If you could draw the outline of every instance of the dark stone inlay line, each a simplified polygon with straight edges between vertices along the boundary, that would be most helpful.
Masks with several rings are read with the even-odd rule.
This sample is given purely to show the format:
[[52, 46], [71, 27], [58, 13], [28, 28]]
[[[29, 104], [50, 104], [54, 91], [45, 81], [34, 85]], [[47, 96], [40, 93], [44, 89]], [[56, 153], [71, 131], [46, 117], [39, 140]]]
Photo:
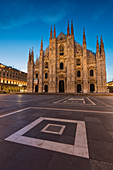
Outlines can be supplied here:
[[[47, 120], [43, 120], [42, 122], [37, 125], [33, 128], [23, 135], [24, 136], [33, 138], [46, 140], [56, 142], [67, 144], [74, 145], [76, 130], [77, 124], [74, 123], [62, 122]], [[62, 134], [63, 135], [48, 133], [44, 132], [44, 133], [40, 131], [48, 124], [63, 125], [65, 125], [66, 126]], [[55, 129], [56, 127], [54, 125]], [[53, 127], [49, 127], [52, 128], [53, 128]], [[61, 130], [61, 127], [60, 128]]]

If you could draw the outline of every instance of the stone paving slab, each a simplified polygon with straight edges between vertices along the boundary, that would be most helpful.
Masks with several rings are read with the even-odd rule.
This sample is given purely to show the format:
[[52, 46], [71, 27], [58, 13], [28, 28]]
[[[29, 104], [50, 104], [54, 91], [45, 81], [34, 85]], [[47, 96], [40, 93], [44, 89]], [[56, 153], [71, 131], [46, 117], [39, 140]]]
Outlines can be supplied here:
[[52, 169], [57, 170], [63, 170], [61, 169], [66, 170], [84, 170], [82, 169], [90, 170], [90, 163], [88, 159], [83, 158], [83, 159], [79, 157], [74, 156], [76, 157], [74, 157], [69, 155], [66, 155], [57, 153], [55, 154], [54, 154], [50, 162], [49, 163], [47, 170], [54, 170]]
[[26, 146], [18, 153], [9, 161], [8, 162], [1, 170], [29, 170], [43, 170], [47, 169], [49, 163], [54, 153], [49, 151], [46, 151], [42, 149], [36, 148], [38, 149], [31, 147], [26, 147]]
[[112, 163], [113, 163], [113, 143], [103, 142], [91, 140], [88, 140], [89, 151], [90, 159], [92, 159], [105, 162]]
[[102, 124], [98, 123], [90, 123], [92, 122], [88, 123], [90, 122], [86, 123], [87, 135], [88, 139], [91, 140], [89, 139], [94, 140], [106, 142], [110, 142], [113, 143], [113, 139], [112, 138]]
[[[62, 99], [68, 96], [57, 95], [57, 98], [55, 99], [54, 95], [36, 96], [33, 97], [29, 95], [21, 96], [21, 100], [15, 94], [15, 98], [13, 95], [8, 95], [3, 97], [5, 101], [6, 100], [11, 100], [7, 105], [5, 102], [1, 102], [2, 99], [0, 99], [0, 104], [2, 103], [0, 114], [5, 114], [15, 110], [23, 109], [25, 107], [44, 107], [44, 109], [34, 108], [20, 112], [14, 114], [6, 117], [0, 118], [0, 170], [48, 170], [76, 170], [113, 170], [113, 112], [112, 101], [110, 106], [103, 107], [100, 103], [96, 102], [96, 106], [83, 104], [78, 105], [70, 104], [66, 105], [66, 103], [53, 104], [53, 102]], [[42, 148], [35, 147], [17, 143], [15, 142], [5, 141], [4, 139], [18, 131], [41, 117], [59, 119], [78, 121], [86, 122], [85, 123], [86, 134], [88, 146], [89, 158], [85, 158], [81, 156], [71, 155], [54, 150], [54, 151]], [[67, 143], [73, 146], [73, 140], [76, 135], [77, 128], [77, 124], [66, 122], [61, 122], [50, 120], [44, 120], [43, 124], [39, 124], [39, 126], [36, 126], [25, 134], [24, 133], [23, 137], [27, 136], [35, 138], [39, 137], [45, 140], [49, 139], [54, 142], [56, 141], [63, 144]], [[43, 135], [39, 131], [48, 124], [59, 124], [68, 126], [63, 131], [62, 135], [48, 133]], [[110, 98], [109, 97], [101, 99], [96, 96], [97, 100], [102, 100], [103, 103], [106, 103], [106, 99], [109, 105]], [[80, 151], [84, 148], [82, 148], [77, 147], [75, 151]], [[70, 111], [74, 109], [79, 111]], [[101, 113], [97, 112], [99, 111], [104, 111]], [[80, 134], [84, 133], [81, 130]], [[88, 114], [86, 110], [89, 110]], [[92, 111], [97, 111], [95, 113]], [[47, 108], [52, 108], [50, 109], [46, 109]], [[18, 102], [18, 98], [20, 101]], [[66, 109], [68, 110], [61, 110]], [[59, 108], [59, 110], [56, 109]], [[106, 113], [103, 112], [106, 111]], [[76, 144], [82, 143], [82, 142]]]
[[91, 158], [90, 162], [91, 166], [91, 170], [113, 170], [113, 164], [111, 163], [104, 162], [95, 160], [92, 160]]

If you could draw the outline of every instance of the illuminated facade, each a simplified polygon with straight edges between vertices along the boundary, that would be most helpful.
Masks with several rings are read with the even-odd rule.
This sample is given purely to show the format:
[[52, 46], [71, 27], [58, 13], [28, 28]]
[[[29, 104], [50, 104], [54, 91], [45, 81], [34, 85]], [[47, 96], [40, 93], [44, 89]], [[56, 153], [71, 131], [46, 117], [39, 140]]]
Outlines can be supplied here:
[[14, 68], [7, 66], [4, 65], [0, 63], [0, 92], [25, 92], [27, 89], [27, 73], [25, 73]]
[[108, 81], [107, 86], [108, 88], [110, 93], [113, 93], [113, 80], [109, 82]]
[[27, 85], [27, 91], [30, 92], [44, 92], [55, 93], [59, 92], [70, 93], [103, 93], [107, 92], [106, 77], [106, 67], [105, 56], [104, 45], [102, 37], [101, 38], [100, 45], [97, 37], [97, 41], [96, 48], [96, 53], [93, 52], [87, 49], [85, 30], [83, 32], [83, 44], [81, 45], [75, 40], [73, 28], [73, 23], [71, 23], [71, 33], [70, 31], [69, 24], [68, 22], [67, 30], [67, 34], [61, 33], [56, 37], [56, 31], [54, 26], [54, 30], [53, 32], [51, 27], [49, 45], [44, 52], [43, 47], [43, 41], [41, 41], [40, 57], [34, 63], [34, 57], [33, 50], [29, 52], [28, 66]]

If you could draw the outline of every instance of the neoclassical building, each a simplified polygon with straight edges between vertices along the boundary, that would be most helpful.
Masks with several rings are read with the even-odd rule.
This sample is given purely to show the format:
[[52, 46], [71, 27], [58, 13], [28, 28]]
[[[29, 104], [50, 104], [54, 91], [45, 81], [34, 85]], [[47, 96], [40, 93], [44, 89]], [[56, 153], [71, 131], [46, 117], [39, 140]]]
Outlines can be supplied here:
[[55, 25], [53, 32], [51, 26], [49, 45], [44, 52], [43, 47], [43, 42], [41, 39], [41, 44], [39, 60], [38, 58], [35, 63], [34, 60], [34, 56], [33, 49], [29, 51], [28, 67], [27, 84], [27, 91], [30, 92], [42, 92], [57, 93], [61, 92], [68, 93], [92, 93], [90, 92], [100, 93], [107, 92], [106, 79], [106, 71], [105, 56], [104, 45], [103, 40], [101, 35], [101, 37], [100, 46], [98, 41], [98, 37], [97, 36], [96, 53], [93, 52], [87, 49], [86, 41], [85, 30], [83, 30], [83, 44], [81, 45], [75, 40], [74, 36], [73, 23], [71, 23], [71, 33], [70, 31], [69, 24], [68, 22], [67, 31], [67, 35], [61, 32], [56, 38], [56, 34]]
[[7, 92], [9, 93], [12, 92], [10, 93], [15, 92], [26, 92], [27, 90], [27, 73], [21, 71], [15, 68], [10, 67], [12, 66], [7, 66], [1, 63], [0, 64], [0, 93]]

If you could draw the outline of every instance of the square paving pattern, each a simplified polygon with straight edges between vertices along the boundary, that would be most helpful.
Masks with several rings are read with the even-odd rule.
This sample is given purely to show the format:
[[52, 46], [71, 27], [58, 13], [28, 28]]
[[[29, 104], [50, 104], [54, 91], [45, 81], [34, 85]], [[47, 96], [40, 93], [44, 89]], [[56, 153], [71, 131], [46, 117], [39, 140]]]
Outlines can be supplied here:
[[[83, 121], [70, 120], [64, 119], [60, 119], [44, 117], [40, 117], [28, 125], [11, 135], [4, 140], [22, 144], [24, 144], [30, 146], [32, 146], [58, 152], [65, 153], [70, 155], [74, 155], [86, 158], [89, 158], [89, 155], [87, 141], [86, 133], [85, 122]], [[67, 141], [65, 143], [60, 140], [59, 136], [64, 135], [65, 133], [66, 127], [68, 123], [69, 123], [75, 126], [76, 127], [75, 130], [74, 140], [72, 143], [72, 138], [67, 139], [71, 141], [71, 143]], [[37, 133], [37, 129], [38, 131], [40, 133]], [[53, 136], [48, 136], [48, 135], [52, 135]], [[44, 135], [46, 134], [47, 132], [47, 135]], [[56, 122], [57, 124], [54, 123]], [[41, 128], [40, 126], [41, 124]]]
[[57, 134], [61, 135], [63, 132], [65, 128], [65, 126], [61, 125], [52, 124], [48, 124], [46, 127], [41, 130], [41, 132], [50, 133]]

